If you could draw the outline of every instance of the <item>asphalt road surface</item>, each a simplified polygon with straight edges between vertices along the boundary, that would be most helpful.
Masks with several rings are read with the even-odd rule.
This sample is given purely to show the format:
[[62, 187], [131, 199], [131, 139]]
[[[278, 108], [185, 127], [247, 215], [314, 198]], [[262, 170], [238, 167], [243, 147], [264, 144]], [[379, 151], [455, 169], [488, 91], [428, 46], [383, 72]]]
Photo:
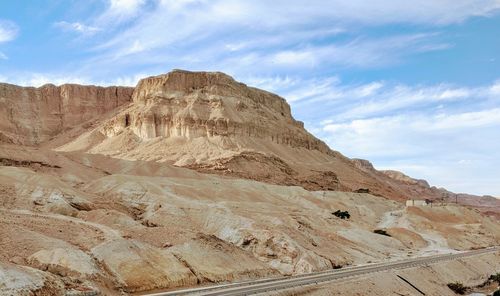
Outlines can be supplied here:
[[172, 291], [150, 294], [146, 296], [196, 295], [213, 296], [220, 296], [229, 295], [233, 296], [246, 295], [280, 290], [320, 283], [383, 271], [402, 269], [431, 264], [442, 261], [458, 259], [487, 253], [491, 253], [500, 251], [500, 246], [469, 251], [451, 254], [437, 255], [403, 260], [384, 263], [379, 263], [318, 272], [287, 277], [271, 278], [235, 283]]

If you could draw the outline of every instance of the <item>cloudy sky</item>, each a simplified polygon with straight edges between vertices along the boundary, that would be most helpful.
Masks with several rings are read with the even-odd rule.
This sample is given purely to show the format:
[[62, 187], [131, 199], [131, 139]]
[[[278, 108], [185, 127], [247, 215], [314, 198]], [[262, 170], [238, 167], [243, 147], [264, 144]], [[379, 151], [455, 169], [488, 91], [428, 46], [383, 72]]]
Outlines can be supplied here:
[[235, 1], [231, 0], [35, 0], [29, 1], [3, 1], [0, 5], [0, 81], [37, 86], [49, 82], [60, 84], [67, 82], [108, 85], [113, 84], [134, 85], [140, 77], [164, 73], [174, 69], [223, 71], [248, 84], [278, 93], [290, 102], [295, 118], [304, 121], [310, 131], [347, 156], [370, 159], [378, 169], [397, 169], [417, 178], [427, 179], [433, 185], [442, 186], [457, 192], [500, 195], [500, 0], [418, 0], [414, 1], [382, 0]]

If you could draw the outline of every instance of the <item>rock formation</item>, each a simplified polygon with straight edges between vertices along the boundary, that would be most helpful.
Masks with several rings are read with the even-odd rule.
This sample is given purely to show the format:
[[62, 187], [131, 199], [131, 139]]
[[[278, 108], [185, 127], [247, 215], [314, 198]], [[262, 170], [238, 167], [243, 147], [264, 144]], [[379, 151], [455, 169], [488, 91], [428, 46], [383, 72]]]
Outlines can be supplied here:
[[268, 92], [247, 86], [222, 73], [215, 72], [192, 72], [175, 70], [167, 74], [146, 78], [139, 82], [132, 96], [133, 103], [122, 109], [112, 117], [80, 136], [57, 148], [60, 151], [83, 151], [131, 160], [155, 160], [193, 169], [203, 172], [233, 176], [276, 184], [301, 186], [309, 190], [331, 190], [354, 191], [362, 189], [375, 194], [398, 200], [411, 198], [442, 199], [443, 191], [429, 185], [425, 180], [415, 180], [397, 171], [377, 171], [369, 161], [357, 159], [349, 159], [330, 148], [305, 130], [302, 123], [292, 117], [290, 107], [284, 99]]
[[[70, 85], [27, 88], [0, 84], [0, 295], [111, 295], [266, 277], [298, 274], [346, 266], [496, 245], [500, 244], [500, 228], [497, 221], [476, 210], [452, 203], [457, 201], [494, 215], [500, 208], [496, 199], [452, 193], [394, 171], [377, 171], [369, 161], [344, 157], [307, 132], [301, 123], [292, 117], [289, 105], [279, 96], [247, 86], [222, 73], [175, 71], [167, 74], [143, 79], [136, 88], [80, 86]], [[405, 198], [429, 198], [439, 200], [433, 207], [405, 207]], [[350, 219], [340, 219], [333, 214], [338, 211], [348, 211]], [[373, 229], [382, 229], [391, 236], [374, 234]]]
[[13, 85], [0, 83], [0, 141], [25, 145], [36, 145], [47, 141], [76, 126], [98, 118], [104, 114], [130, 101], [133, 88], [121, 87], [101, 87], [67, 84], [58, 87], [50, 84], [38, 88], [28, 87], [21, 87]]

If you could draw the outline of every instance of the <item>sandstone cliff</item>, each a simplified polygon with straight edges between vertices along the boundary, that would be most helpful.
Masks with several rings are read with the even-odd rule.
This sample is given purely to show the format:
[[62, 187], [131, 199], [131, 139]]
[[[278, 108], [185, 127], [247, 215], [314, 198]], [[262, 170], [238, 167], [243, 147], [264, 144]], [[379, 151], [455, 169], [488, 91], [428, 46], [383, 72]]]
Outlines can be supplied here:
[[[25, 88], [0, 83], [0, 141], [30, 145], [41, 145], [64, 152], [81, 151], [129, 160], [151, 160], [194, 169], [206, 173], [212, 173], [284, 185], [297, 185], [310, 190], [330, 190], [353, 191], [360, 190], [393, 199], [421, 198], [457, 200], [456, 195], [429, 185], [426, 181], [413, 179], [397, 171], [377, 171], [369, 161], [346, 158], [306, 131], [300, 121], [295, 120], [285, 99], [266, 91], [246, 86], [225, 74], [217, 72], [194, 72], [175, 70], [167, 74], [146, 78], [140, 81], [136, 88], [65, 85], [58, 87], [49, 84], [39, 88]], [[474, 205], [475, 200], [464, 196], [462, 203]], [[481, 205], [493, 203], [497, 200], [485, 198]]]
[[0, 141], [28, 145], [37, 145], [53, 138], [66, 130], [96, 118], [130, 101], [133, 88], [121, 87], [107, 87], [85, 86], [70, 84], [56, 86], [49, 84], [38, 88], [30, 87], [23, 87], [0, 83]]
[[131, 160], [153, 160], [190, 168], [203, 172], [220, 174], [284, 185], [298, 185], [310, 190], [332, 190], [353, 191], [361, 189], [392, 199], [423, 198], [439, 199], [444, 195], [439, 189], [429, 186], [425, 180], [416, 180], [394, 171], [379, 172], [367, 160], [349, 159], [332, 149], [304, 129], [303, 124], [293, 118], [290, 108], [285, 99], [274, 94], [239, 83], [229, 76], [218, 72], [194, 72], [175, 70], [167, 74], [146, 78], [139, 82], [132, 96], [133, 102], [110, 119], [102, 121], [99, 125], [56, 149], [60, 151], [83, 151]]
[[[295, 274], [396, 259], [498, 245], [500, 241], [498, 222], [473, 209], [449, 203], [428, 207], [408, 207], [392, 199], [442, 197], [463, 202], [472, 197], [454, 194], [396, 172], [379, 172], [366, 160], [348, 159], [308, 133], [291, 115], [290, 108], [283, 98], [245, 85], [222, 73], [174, 71], [168, 74], [143, 79], [136, 88], [104, 88], [71, 85], [28, 88], [2, 85], [0, 96], [0, 238], [0, 283], [0, 294], [87, 295], [125, 295], [140, 291]], [[475, 200], [477, 208], [500, 209], [487, 196]], [[344, 221], [333, 214], [338, 210], [349, 211], [351, 218]], [[375, 234], [373, 229], [385, 229], [390, 236]]]
[[290, 107], [283, 98], [259, 89], [249, 87], [222, 73], [194, 72], [176, 70], [165, 75], [147, 78], [140, 81], [133, 95], [134, 106], [122, 114], [121, 122], [112, 122], [103, 128], [107, 136], [115, 136], [127, 127], [143, 140], [161, 137], [165, 138], [180, 137], [188, 139], [225, 137], [229, 140], [233, 138], [254, 138], [263, 139], [272, 143], [288, 145], [294, 147], [329, 153], [330, 149], [321, 141], [315, 138], [304, 129], [302, 123], [292, 118]]

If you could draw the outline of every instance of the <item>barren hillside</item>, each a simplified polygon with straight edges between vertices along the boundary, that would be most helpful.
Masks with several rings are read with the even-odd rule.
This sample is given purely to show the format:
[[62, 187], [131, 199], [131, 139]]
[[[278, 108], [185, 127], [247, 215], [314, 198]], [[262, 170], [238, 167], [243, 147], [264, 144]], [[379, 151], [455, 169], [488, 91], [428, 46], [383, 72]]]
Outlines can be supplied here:
[[[92, 291], [110, 295], [201, 284], [297, 274], [352, 265], [498, 245], [500, 241], [499, 222], [477, 210], [496, 212], [500, 209], [496, 198], [460, 196], [459, 202], [473, 204], [476, 208], [450, 203], [457, 196], [444, 190], [431, 187], [424, 181], [410, 178], [398, 172], [378, 172], [368, 161], [348, 159], [308, 133], [291, 115], [290, 108], [283, 98], [239, 83], [223, 73], [177, 71], [142, 80], [135, 89], [127, 88], [66, 85], [58, 87], [24, 88], [3, 84], [0, 88], [0, 294], [81, 295]], [[404, 207], [406, 198], [442, 199], [431, 207]], [[334, 214], [338, 210], [350, 212], [350, 219], [342, 219]], [[374, 234], [375, 229], [384, 229], [388, 235]], [[369, 193], [355, 193], [359, 189]]]

